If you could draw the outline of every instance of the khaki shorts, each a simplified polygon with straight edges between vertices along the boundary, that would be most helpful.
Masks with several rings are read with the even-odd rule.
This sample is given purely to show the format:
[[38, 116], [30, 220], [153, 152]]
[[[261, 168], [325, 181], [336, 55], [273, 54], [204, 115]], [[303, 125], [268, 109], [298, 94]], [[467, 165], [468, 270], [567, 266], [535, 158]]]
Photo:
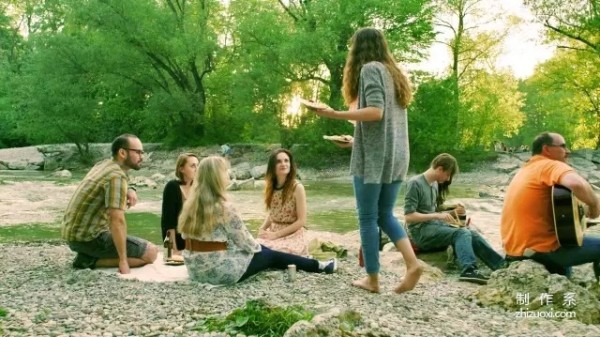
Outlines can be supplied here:
[[[78, 253], [73, 263], [73, 267], [79, 269], [94, 268], [97, 260], [101, 259], [118, 258], [118, 253], [113, 240], [112, 234], [109, 232], [103, 232], [94, 239], [90, 241], [82, 242], [77, 241], [67, 242], [71, 250]], [[136, 258], [141, 258], [144, 254], [148, 245], [148, 241], [132, 236], [127, 236], [126, 241], [126, 245], [127, 257]]]

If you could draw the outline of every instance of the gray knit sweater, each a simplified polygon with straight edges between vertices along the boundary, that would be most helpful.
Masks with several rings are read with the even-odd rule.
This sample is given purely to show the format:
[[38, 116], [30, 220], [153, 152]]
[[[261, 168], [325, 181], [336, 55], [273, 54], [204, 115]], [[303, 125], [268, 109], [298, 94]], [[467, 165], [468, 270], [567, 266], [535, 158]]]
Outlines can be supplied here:
[[363, 178], [365, 183], [389, 183], [405, 179], [409, 162], [409, 148], [407, 118], [406, 109], [401, 107], [396, 98], [393, 80], [385, 66], [379, 62], [369, 62], [362, 67], [359, 80], [358, 103], [358, 108], [375, 107], [383, 109], [383, 117], [381, 121], [365, 122], [357, 122], [354, 133], [354, 141], [351, 160], [351, 174]]

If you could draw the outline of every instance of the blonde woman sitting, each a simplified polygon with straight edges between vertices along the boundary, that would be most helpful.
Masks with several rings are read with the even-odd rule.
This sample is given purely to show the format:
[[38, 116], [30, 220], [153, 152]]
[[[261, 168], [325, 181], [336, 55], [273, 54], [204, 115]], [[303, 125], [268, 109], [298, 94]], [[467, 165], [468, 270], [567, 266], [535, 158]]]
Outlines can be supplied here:
[[200, 161], [190, 195], [184, 204], [182, 212], [179, 218], [178, 229], [185, 241], [185, 249], [183, 253], [186, 267], [192, 281], [214, 284], [235, 284], [257, 273], [271, 268], [278, 269], [286, 269], [291, 263], [299, 270], [318, 273], [332, 273], [338, 268], [336, 259], [325, 262], [273, 250], [259, 244], [252, 236], [237, 212], [228, 200], [226, 188], [230, 182], [228, 171], [229, 165], [226, 159], [216, 156], [210, 156]]
[[269, 158], [266, 175], [265, 200], [266, 207], [269, 212], [258, 233], [258, 242], [272, 249], [303, 256], [308, 256], [308, 248], [305, 236], [306, 212], [306, 197], [304, 186], [296, 180], [296, 166], [291, 152], [285, 149], [279, 149], [272, 152]]

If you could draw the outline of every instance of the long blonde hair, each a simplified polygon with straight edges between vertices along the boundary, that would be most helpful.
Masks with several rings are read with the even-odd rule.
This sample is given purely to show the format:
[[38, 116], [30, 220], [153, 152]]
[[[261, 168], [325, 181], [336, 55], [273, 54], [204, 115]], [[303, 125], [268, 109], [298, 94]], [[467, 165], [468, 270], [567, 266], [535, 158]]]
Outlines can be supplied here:
[[393, 56], [388, 47], [387, 42], [382, 32], [374, 28], [361, 28], [352, 37], [350, 50], [347, 57], [344, 69], [343, 84], [343, 94], [345, 102], [348, 105], [356, 100], [358, 94], [359, 80], [361, 69], [365, 64], [374, 61], [381, 62], [389, 72], [393, 79], [397, 101], [404, 108], [408, 107], [412, 99], [412, 91], [411, 84], [407, 76], [399, 69]]
[[178, 232], [192, 236], [200, 237], [210, 235], [215, 229], [217, 225], [224, 222], [227, 182], [227, 171], [229, 167], [228, 163], [223, 157], [217, 156], [211, 156], [200, 160], [198, 167], [196, 177], [192, 186], [190, 194], [183, 206], [178, 223]]

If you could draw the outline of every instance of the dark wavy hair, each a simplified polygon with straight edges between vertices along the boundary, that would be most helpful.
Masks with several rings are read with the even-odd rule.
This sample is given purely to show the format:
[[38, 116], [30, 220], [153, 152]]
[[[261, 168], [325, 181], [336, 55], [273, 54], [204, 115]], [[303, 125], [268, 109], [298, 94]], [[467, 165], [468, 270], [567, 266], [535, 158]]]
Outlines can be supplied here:
[[286, 199], [290, 197], [292, 194], [296, 185], [296, 180], [297, 168], [292, 154], [288, 149], [279, 148], [281, 149], [274, 150], [269, 157], [268, 162], [267, 170], [265, 178], [266, 183], [264, 197], [264, 201], [267, 209], [270, 209], [275, 189], [277, 185], [276, 167], [277, 163], [277, 154], [284, 153], [289, 157], [290, 165], [290, 170], [287, 176], [284, 184], [282, 188], [282, 200], [285, 204]]
[[453, 176], [458, 173], [459, 169], [457, 161], [451, 154], [443, 153], [436, 156], [432, 161], [430, 167], [434, 169], [441, 166], [444, 172], [450, 172], [450, 179], [443, 183], [438, 183], [438, 193], [436, 201], [436, 208], [440, 208], [443, 204], [449, 192], [449, 185], [451, 185]]

